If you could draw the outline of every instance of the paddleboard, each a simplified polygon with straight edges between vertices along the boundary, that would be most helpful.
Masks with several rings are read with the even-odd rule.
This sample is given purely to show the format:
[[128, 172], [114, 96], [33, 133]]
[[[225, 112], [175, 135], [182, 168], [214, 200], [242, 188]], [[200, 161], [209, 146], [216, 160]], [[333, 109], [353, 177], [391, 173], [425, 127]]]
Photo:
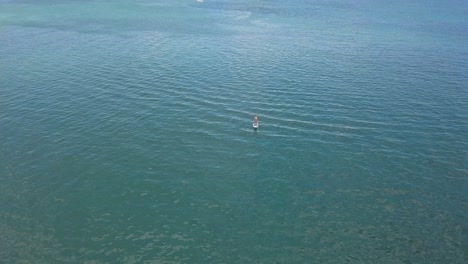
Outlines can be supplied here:
[[254, 118], [253, 124], [253, 128], [256, 129], [259, 127], [258, 118], [256, 115]]

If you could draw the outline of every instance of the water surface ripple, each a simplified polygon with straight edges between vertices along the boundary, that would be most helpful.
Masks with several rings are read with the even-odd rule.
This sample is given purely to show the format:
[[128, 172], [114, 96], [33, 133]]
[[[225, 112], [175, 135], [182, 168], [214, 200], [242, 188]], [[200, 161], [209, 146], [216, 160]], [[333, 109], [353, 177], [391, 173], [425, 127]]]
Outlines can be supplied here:
[[[468, 100], [466, 85], [468, 74], [468, 26], [458, 4], [421, 1], [388, 5], [387, 1], [321, 2], [241, 1], [183, 1], [177, 4], [169, 1], [45, 1], [41, 2], [0, 0], [0, 229], [0, 259], [13, 263], [356, 263], [467, 263], [468, 239]], [[256, 132], [251, 128], [253, 116], [258, 114], [261, 126]]]

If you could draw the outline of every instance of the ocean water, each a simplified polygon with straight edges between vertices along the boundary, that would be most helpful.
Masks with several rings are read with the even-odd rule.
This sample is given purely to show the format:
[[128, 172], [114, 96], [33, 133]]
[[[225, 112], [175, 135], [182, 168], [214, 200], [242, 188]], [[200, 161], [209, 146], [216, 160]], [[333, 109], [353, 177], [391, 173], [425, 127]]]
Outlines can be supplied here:
[[[56, 1], [0, 0], [0, 263], [468, 263], [468, 5], [466, 1], [309, 0], [204, 0], [178, 0]], [[252, 130], [253, 115], [259, 115], [260, 129]]]

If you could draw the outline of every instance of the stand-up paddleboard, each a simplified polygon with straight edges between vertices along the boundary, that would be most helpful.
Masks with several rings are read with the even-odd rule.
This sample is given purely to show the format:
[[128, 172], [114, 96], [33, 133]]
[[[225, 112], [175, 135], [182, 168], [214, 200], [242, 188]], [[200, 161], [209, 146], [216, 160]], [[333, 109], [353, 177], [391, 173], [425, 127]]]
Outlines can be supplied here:
[[259, 127], [258, 118], [256, 115], [254, 118], [253, 124], [253, 128], [256, 129]]

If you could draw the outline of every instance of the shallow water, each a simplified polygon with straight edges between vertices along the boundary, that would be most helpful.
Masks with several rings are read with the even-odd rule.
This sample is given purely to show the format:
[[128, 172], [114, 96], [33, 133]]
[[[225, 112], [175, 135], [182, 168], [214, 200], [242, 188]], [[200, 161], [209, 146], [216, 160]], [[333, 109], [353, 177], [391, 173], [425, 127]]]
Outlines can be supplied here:
[[[0, 1], [0, 233], [0, 258], [8, 262], [156, 263], [467, 263], [468, 243], [468, 101], [467, 93], [468, 41], [467, 6], [465, 2], [408, 1], [207, 1], [200, 3], [193, 1]], [[260, 129], [252, 130], [253, 115], [259, 115]]]

